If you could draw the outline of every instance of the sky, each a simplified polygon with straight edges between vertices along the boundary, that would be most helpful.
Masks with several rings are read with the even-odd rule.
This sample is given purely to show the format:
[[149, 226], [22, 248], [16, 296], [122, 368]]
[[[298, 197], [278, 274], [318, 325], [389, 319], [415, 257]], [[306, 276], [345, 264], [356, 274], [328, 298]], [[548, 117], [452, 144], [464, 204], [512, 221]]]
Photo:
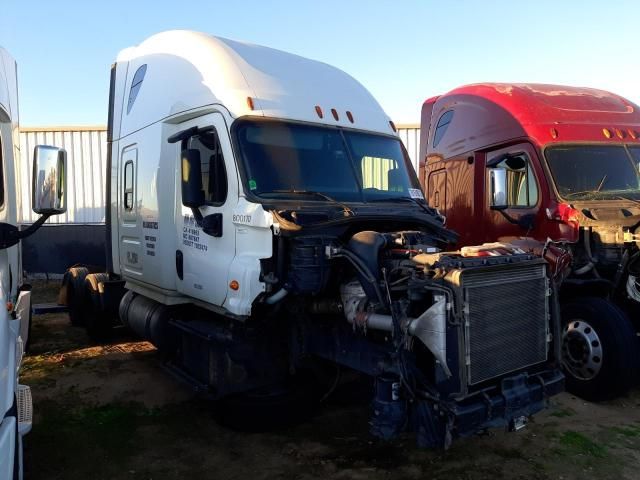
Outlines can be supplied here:
[[489, 81], [553, 83], [601, 88], [618, 93], [640, 105], [640, 1], [552, 0], [507, 1], [453, 0], [368, 0], [297, 0], [206, 0], [0, 0], [0, 44], [18, 60], [21, 125], [31, 126], [106, 125], [109, 69], [121, 49], [138, 44], [154, 33], [171, 29], [190, 29], [285, 50], [339, 67], [363, 83], [397, 124], [418, 123], [422, 101], [464, 84]]

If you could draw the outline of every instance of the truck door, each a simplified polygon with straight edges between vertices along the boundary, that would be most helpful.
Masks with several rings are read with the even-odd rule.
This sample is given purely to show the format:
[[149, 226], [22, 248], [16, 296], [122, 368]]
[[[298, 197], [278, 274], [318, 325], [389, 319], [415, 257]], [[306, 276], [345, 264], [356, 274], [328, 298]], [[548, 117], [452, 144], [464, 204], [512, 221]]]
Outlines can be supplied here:
[[[536, 228], [543, 220], [540, 216], [542, 203], [539, 178], [536, 171], [537, 156], [530, 144], [520, 144], [514, 146], [487, 153], [485, 173], [484, 218], [484, 241], [494, 241], [511, 237], [535, 237]], [[504, 191], [496, 191], [495, 180], [492, 180], [492, 170], [496, 170], [506, 179]], [[525, 227], [517, 222], [524, 220], [526, 215], [533, 219], [533, 226]], [[505, 207], [498, 209], [490, 207], [495, 203], [495, 199]]]
[[121, 197], [118, 202], [119, 206], [119, 236], [120, 246], [119, 250], [120, 264], [124, 274], [130, 277], [142, 279], [143, 271], [143, 261], [141, 235], [141, 230], [139, 222], [139, 211], [140, 207], [137, 177], [138, 157], [138, 149], [136, 144], [127, 146], [123, 149], [120, 156], [119, 181], [121, 186], [118, 190]]
[[[177, 185], [177, 211], [179, 216], [176, 220], [178, 232], [176, 259], [176, 267], [178, 279], [178, 290], [186, 295], [220, 306], [224, 303], [228, 289], [228, 276], [229, 268], [235, 256], [235, 227], [232, 221], [232, 211], [238, 200], [238, 181], [227, 126], [221, 114], [215, 113], [180, 124], [176, 132], [196, 126], [200, 128], [213, 127], [213, 129], [192, 137], [188, 141], [188, 148], [200, 150], [202, 182], [206, 204], [199, 209], [204, 218], [209, 215], [220, 215], [222, 227], [220, 236], [215, 237], [205, 233], [198, 226], [190, 208], [183, 206], [179, 178]], [[176, 171], [180, 172], [180, 152], [178, 147], [176, 158]]]

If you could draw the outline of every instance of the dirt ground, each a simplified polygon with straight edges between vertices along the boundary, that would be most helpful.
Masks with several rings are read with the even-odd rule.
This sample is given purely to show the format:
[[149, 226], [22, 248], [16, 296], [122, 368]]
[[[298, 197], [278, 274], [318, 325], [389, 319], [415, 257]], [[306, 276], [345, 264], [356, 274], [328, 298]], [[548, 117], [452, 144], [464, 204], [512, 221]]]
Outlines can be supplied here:
[[[53, 314], [34, 317], [31, 349], [22, 366], [21, 381], [33, 387], [35, 425], [25, 441], [25, 476], [26, 480], [48, 479], [250, 479], [483, 479], [487, 478], [552, 479], [636, 479], [640, 477], [640, 388], [615, 401], [593, 405], [565, 393], [553, 399], [551, 409], [536, 416], [527, 428], [517, 433], [491, 431], [483, 435], [457, 440], [447, 452], [417, 449], [413, 436], [389, 443], [377, 441], [367, 434], [368, 401], [349, 384], [341, 385], [308, 422], [277, 432], [258, 434], [239, 433], [224, 428], [215, 423], [211, 405], [198, 397], [163, 370], [152, 346], [123, 335], [108, 345], [93, 345], [81, 328], [71, 327], [66, 314]], [[54, 301], [57, 285], [38, 283], [34, 291], [34, 303]]]

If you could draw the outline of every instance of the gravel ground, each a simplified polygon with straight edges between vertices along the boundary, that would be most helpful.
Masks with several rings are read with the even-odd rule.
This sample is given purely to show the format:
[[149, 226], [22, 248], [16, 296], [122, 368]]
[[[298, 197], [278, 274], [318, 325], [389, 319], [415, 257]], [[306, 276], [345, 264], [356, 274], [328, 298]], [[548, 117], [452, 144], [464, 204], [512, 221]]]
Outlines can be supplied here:
[[[248, 479], [400, 479], [446, 479], [524, 478], [541, 479], [638, 479], [640, 468], [640, 388], [613, 402], [592, 404], [566, 394], [555, 397], [549, 410], [537, 415], [525, 430], [513, 434], [497, 430], [457, 441], [447, 452], [417, 449], [412, 436], [386, 443], [371, 438], [367, 433], [368, 401], [356, 382], [343, 383], [309, 421], [281, 431], [261, 434], [239, 433], [219, 426], [214, 420], [211, 406], [165, 372], [151, 344], [122, 335], [109, 344], [94, 345], [81, 328], [70, 326], [66, 313], [34, 317], [31, 349], [22, 366], [21, 381], [32, 386], [34, 402], [34, 426], [25, 443], [25, 479]], [[47, 302], [55, 300], [57, 284], [37, 283], [34, 292], [34, 303]]]

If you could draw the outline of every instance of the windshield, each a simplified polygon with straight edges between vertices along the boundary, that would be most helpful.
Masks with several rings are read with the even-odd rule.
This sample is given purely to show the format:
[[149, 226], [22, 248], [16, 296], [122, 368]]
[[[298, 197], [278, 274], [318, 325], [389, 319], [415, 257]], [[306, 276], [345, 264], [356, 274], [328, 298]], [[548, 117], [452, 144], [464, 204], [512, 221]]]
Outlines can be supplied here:
[[361, 133], [330, 127], [313, 126], [281, 122], [243, 121], [237, 126], [236, 133], [246, 172], [246, 187], [255, 195], [265, 198], [300, 198], [301, 193], [309, 201], [326, 201], [328, 196], [331, 200], [359, 202], [398, 198], [422, 198], [415, 174], [399, 139], [373, 134]]
[[639, 174], [640, 154], [640, 147], [627, 147], [623, 145], [584, 145], [580, 146], [564, 146], [548, 148], [545, 153], [556, 187], [561, 197], [568, 200], [597, 200], [621, 198], [626, 198], [636, 200], [640, 200], [640, 178]]

